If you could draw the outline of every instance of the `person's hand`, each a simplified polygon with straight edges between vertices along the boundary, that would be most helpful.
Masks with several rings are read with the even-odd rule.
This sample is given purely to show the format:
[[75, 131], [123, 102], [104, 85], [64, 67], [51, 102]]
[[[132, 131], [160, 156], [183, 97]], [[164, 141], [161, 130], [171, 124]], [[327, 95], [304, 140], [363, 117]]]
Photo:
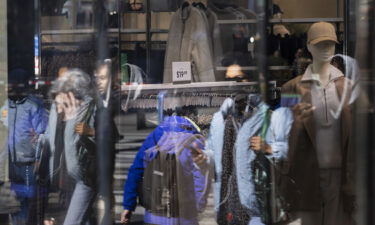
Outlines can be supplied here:
[[185, 144], [185, 148], [189, 149], [190, 150], [193, 162], [199, 166], [201, 166], [205, 163], [207, 162], [207, 157], [204, 153], [203, 151], [204, 147], [204, 143], [205, 141], [203, 136], [201, 135], [193, 135]]
[[132, 215], [132, 211], [128, 210], [124, 210], [121, 215], [121, 221], [120, 221], [121, 223], [126, 225], [130, 223], [130, 220]]
[[251, 137], [249, 141], [250, 143], [250, 149], [255, 151], [257, 152], [261, 151], [267, 154], [272, 154], [272, 147], [265, 142], [260, 136], [253, 136], [255, 137]]
[[207, 157], [203, 152], [201, 148], [200, 148], [198, 143], [195, 142], [191, 144], [191, 153], [193, 162], [199, 166], [200, 166], [204, 165], [207, 161]]
[[56, 110], [58, 114], [63, 113], [63, 103], [64, 105], [63, 100], [63, 95], [65, 94], [61, 93], [58, 93], [60, 94], [57, 94], [55, 98], [56, 106]]
[[30, 142], [34, 149], [35, 148], [36, 148], [39, 137], [39, 134], [37, 133], [36, 132], [33, 128], [30, 128], [30, 135], [31, 137]]
[[64, 119], [67, 120], [73, 119], [76, 115], [81, 103], [80, 101], [75, 98], [72, 92], [67, 93], [69, 94], [62, 94], [62, 106], [64, 114]]
[[83, 136], [91, 136], [91, 137], [95, 135], [95, 130], [87, 125], [86, 123], [78, 123], [75, 128], [75, 132], [80, 135]]
[[51, 217], [50, 219], [45, 219], [43, 222], [44, 225], [55, 225], [56, 222], [54, 218]]
[[298, 121], [301, 121], [307, 118], [312, 116], [313, 112], [315, 109], [315, 107], [310, 104], [306, 103], [298, 103], [300, 104], [296, 104], [292, 109], [293, 115], [294, 115], [294, 119]]

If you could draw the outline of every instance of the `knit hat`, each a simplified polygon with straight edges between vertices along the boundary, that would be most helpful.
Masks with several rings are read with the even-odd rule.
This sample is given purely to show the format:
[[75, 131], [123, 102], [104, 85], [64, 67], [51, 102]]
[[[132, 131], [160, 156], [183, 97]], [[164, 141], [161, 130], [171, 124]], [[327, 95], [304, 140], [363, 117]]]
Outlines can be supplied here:
[[338, 43], [338, 42], [335, 29], [333, 25], [329, 23], [325, 22], [317, 22], [312, 25], [308, 31], [308, 39], [307, 43], [310, 44], [314, 45], [320, 42], [325, 41], [332, 41]]

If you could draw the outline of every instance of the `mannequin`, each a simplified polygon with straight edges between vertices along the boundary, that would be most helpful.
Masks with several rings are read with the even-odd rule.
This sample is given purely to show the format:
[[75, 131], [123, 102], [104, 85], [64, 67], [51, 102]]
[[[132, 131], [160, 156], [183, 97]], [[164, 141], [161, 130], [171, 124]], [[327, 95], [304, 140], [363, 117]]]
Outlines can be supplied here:
[[319, 79], [322, 85], [322, 86], [326, 86], [329, 80], [328, 67], [329, 69], [331, 59], [334, 55], [335, 51], [335, 42], [333, 41], [327, 40], [329, 41], [324, 41], [320, 42], [315, 45], [309, 44], [307, 45], [309, 51], [312, 55], [313, 59], [312, 66], [312, 70], [313, 74], [317, 74], [319, 75]]
[[[301, 96], [301, 102], [293, 107], [294, 119], [289, 139], [288, 161], [291, 165], [288, 169], [288, 175], [295, 183], [287, 183], [285, 189], [285, 197], [291, 205], [291, 216], [294, 220], [290, 225], [316, 225], [355, 224], [352, 217], [354, 210], [354, 188], [353, 183], [354, 161], [350, 144], [350, 137], [351, 117], [350, 108], [345, 97], [351, 95], [343, 93], [348, 82], [343, 73], [329, 63], [335, 51], [335, 43], [338, 43], [334, 26], [328, 23], [320, 22], [312, 25], [309, 30], [307, 46], [313, 58], [312, 64], [308, 67], [303, 75], [299, 76], [288, 82], [283, 87], [283, 94], [297, 94]], [[342, 99], [346, 104], [338, 118], [333, 115], [339, 106]]]

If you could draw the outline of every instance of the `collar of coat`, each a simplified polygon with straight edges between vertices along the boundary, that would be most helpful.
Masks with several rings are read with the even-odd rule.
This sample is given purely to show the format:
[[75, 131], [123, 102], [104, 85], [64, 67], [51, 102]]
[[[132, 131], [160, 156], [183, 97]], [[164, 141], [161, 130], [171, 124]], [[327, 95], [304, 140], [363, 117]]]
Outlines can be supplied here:
[[[333, 81], [336, 80], [341, 77], [344, 77], [344, 75], [340, 70], [335, 67], [331, 65], [328, 66], [329, 78], [330, 78], [329, 81]], [[312, 70], [312, 65], [309, 65], [306, 70], [302, 77], [301, 81], [316, 81], [316, 77], [315, 79]]]

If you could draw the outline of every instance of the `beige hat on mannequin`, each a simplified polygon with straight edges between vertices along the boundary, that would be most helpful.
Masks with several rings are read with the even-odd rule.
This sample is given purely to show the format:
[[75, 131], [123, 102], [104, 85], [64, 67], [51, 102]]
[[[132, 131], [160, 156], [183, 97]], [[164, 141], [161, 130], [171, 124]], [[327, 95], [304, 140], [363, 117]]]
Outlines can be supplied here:
[[336, 32], [334, 27], [331, 23], [323, 22], [318, 22], [311, 25], [311, 26], [308, 31], [308, 38], [307, 43], [310, 44], [314, 45], [320, 42], [325, 41], [333, 41], [337, 43], [339, 43], [337, 39]]

